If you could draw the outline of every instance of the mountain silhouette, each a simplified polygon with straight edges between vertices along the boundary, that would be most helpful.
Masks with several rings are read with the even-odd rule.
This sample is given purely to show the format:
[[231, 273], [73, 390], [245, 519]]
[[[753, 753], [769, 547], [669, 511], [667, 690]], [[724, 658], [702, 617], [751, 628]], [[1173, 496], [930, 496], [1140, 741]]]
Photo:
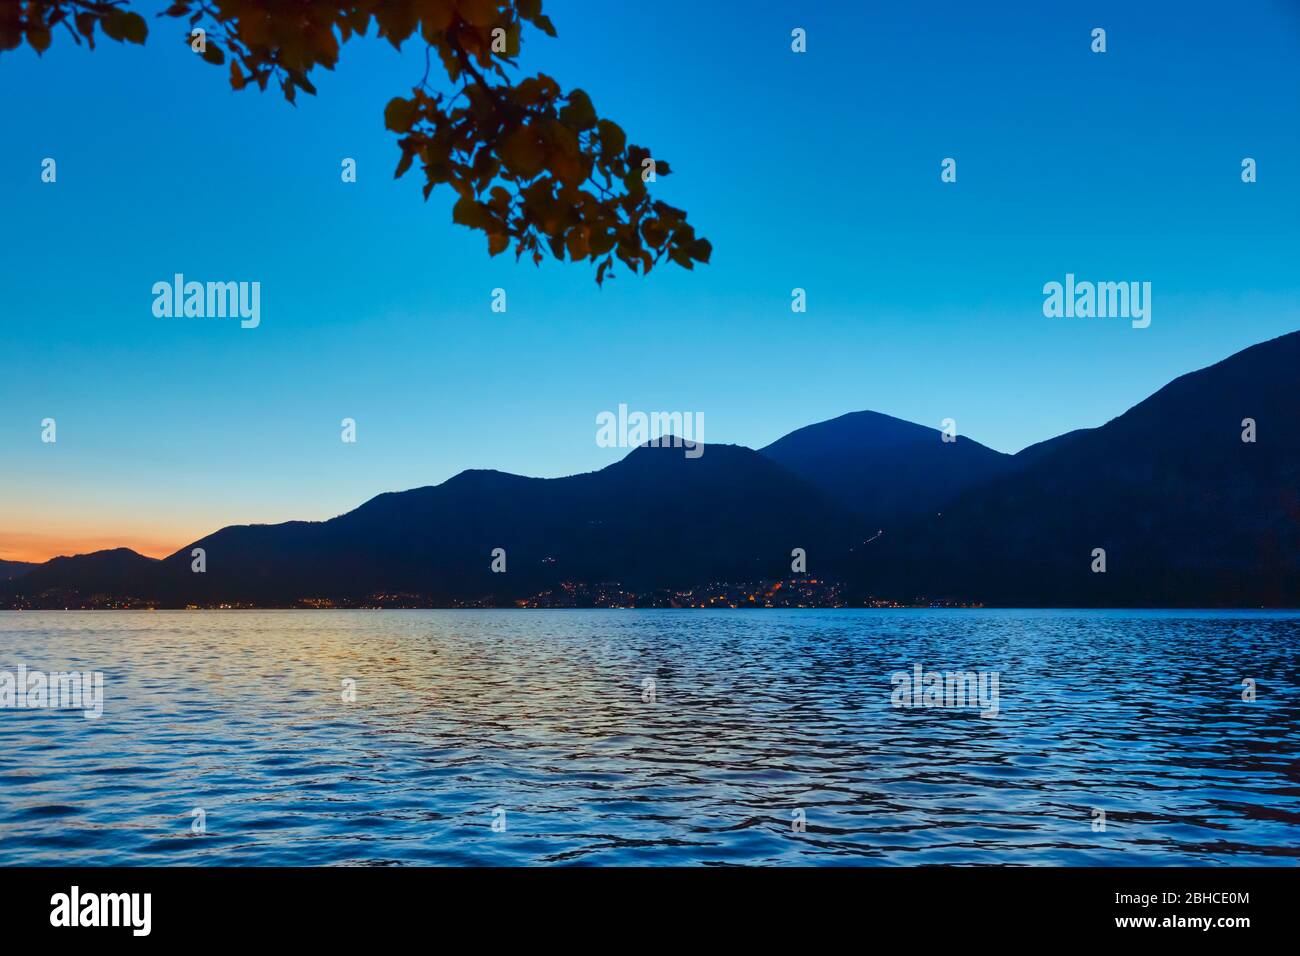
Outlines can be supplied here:
[[944, 442], [940, 431], [874, 412], [860, 411], [796, 430], [762, 449], [762, 453], [821, 490], [831, 499], [862, 516], [867, 524], [886, 529], [917, 515], [934, 512], [967, 488], [1008, 472], [1014, 467], [1014, 457], [992, 450], [959, 434], [954, 442]]
[[[437, 486], [378, 496], [353, 511], [327, 522], [227, 528], [192, 545], [206, 549], [207, 574], [191, 574], [189, 548], [163, 561], [172, 577], [200, 598], [261, 602], [320, 594], [358, 598], [379, 591], [426, 595], [437, 601], [491, 597], [503, 601], [525, 597], [564, 581], [617, 582], [632, 588], [684, 587], [704, 581], [778, 576], [788, 565], [792, 545], [838, 553], [849, 539], [845, 516], [813, 489], [753, 451], [738, 446], [710, 445], [699, 459], [685, 459], [682, 448], [642, 447], [601, 471], [555, 479], [528, 478], [494, 471], [465, 471]], [[505, 550], [506, 573], [492, 572], [492, 551]]]
[[[788, 576], [793, 547], [827, 559], [845, 552], [856, 534], [856, 519], [799, 478], [749, 448], [709, 444], [699, 458], [685, 459], [683, 448], [642, 446], [600, 471], [555, 479], [528, 478], [494, 471], [465, 471], [437, 486], [381, 495], [330, 521], [226, 527], [157, 562], [126, 551], [56, 559], [12, 585], [24, 596], [58, 604], [105, 591], [161, 601], [166, 606], [227, 603], [284, 606], [305, 598], [357, 601], [376, 595], [409, 595], [434, 605], [469, 599], [508, 603], [567, 582], [617, 582], [630, 589], [682, 588], [710, 581], [741, 581]], [[492, 572], [493, 550], [505, 549], [506, 573]], [[205, 573], [192, 572], [195, 548], [204, 550]]]
[[[465, 471], [438, 485], [379, 495], [344, 515], [326, 521], [226, 527], [159, 561], [122, 549], [54, 559], [6, 580], [0, 566], [0, 607], [114, 606], [126, 599], [169, 607], [225, 605], [292, 606], [307, 602], [507, 605], [568, 583], [613, 584], [637, 593], [791, 577], [792, 549], [805, 549], [809, 574], [842, 580], [851, 598], [1038, 606], [1299, 606], [1300, 586], [1300, 332], [1246, 349], [1208, 368], [1184, 375], [1104, 426], [1077, 430], [1006, 456], [965, 438], [943, 443], [939, 431], [880, 414], [861, 411], [797, 430], [758, 452], [741, 446], [708, 445], [700, 458], [687, 459], [682, 448], [642, 446], [599, 471], [553, 479], [528, 478], [494, 471]], [[492, 571], [494, 549], [505, 549], [506, 573]], [[206, 572], [193, 572], [194, 550], [202, 549]], [[1104, 550], [1105, 572], [1096, 572], [1097, 549]]]
[[15, 579], [22, 576], [37, 566], [36, 564], [27, 562], [0, 560], [0, 581]]
[[[874, 587], [939, 597], [977, 597], [990, 603], [1060, 606], [1300, 605], [1300, 333], [1292, 333], [1249, 348], [1207, 368], [1182, 376], [1104, 426], [1079, 430], [1021, 451], [1018, 466], [997, 480], [966, 490], [938, 514], [915, 520], [867, 554], [859, 554], [850, 574]], [[1097, 548], [1105, 550], [1106, 571], [1092, 571]], [[1243, 441], [1247, 418], [1254, 421], [1255, 442]]]
[[117, 548], [73, 556], [60, 556], [36, 566], [10, 582], [10, 587], [26, 594], [47, 594], [51, 600], [40, 606], [64, 606], [59, 595], [73, 599], [73, 607], [77, 598], [96, 594], [139, 597], [154, 595], [158, 588], [157, 573], [159, 562], [127, 548]]

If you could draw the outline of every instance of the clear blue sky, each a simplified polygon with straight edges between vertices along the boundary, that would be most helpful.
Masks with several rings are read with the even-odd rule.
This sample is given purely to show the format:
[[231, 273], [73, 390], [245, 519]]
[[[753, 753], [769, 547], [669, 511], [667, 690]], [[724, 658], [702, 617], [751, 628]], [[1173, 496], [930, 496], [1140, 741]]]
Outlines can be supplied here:
[[[289, 107], [278, 93], [231, 92], [224, 70], [203, 64], [176, 38], [176, 22], [152, 19], [146, 47], [101, 43], [93, 53], [61, 36], [41, 60], [28, 49], [1, 54], [0, 197], [0, 559], [71, 550], [66, 538], [164, 553], [226, 523], [330, 518], [383, 491], [436, 483], [469, 466], [551, 477], [601, 467], [625, 453], [595, 445], [595, 415], [626, 401], [633, 409], [703, 411], [707, 441], [761, 446], [802, 425], [865, 408], [932, 425], [953, 416], [961, 433], [1005, 452], [1119, 414], [1173, 377], [1300, 326], [1300, 5], [1286, 0], [1221, 3], [814, 3], [662, 1], [652, 5], [545, 0], [560, 37], [525, 33], [523, 65], [589, 91], [597, 107], [675, 169], [655, 187], [714, 243], [713, 264], [691, 273], [666, 265], [644, 280], [624, 272], [599, 290], [587, 265], [488, 259], [482, 235], [451, 224], [449, 192], [421, 201], [418, 171], [394, 181], [395, 138], [382, 127], [383, 105], [421, 77], [424, 50], [413, 42], [401, 54], [372, 37], [346, 45], [337, 71], [313, 75], [320, 94]], [[261, 281], [262, 326], [153, 317], [151, 285], [178, 272], [199, 279]], [[1123, 320], [1043, 318], [1041, 286], [1069, 271], [1083, 279], [1151, 281], [1152, 327], [1135, 331]], [[58, 445], [39, 442], [43, 417], [58, 419]], [[358, 420], [358, 444], [339, 441], [339, 420]], [[58, 184], [39, 182], [44, 156], [58, 159]], [[359, 183], [339, 181], [343, 156], [357, 158]], [[809, 312], [791, 314], [790, 290], [807, 288]], [[1259, 183], [1239, 181], [1244, 156], [1258, 159]], [[940, 183], [940, 160], [957, 159], [958, 183]], [[791, 28], [807, 29], [808, 53], [790, 52]], [[490, 291], [505, 287], [510, 311], [490, 312]], [[1090, 30], [1106, 28], [1108, 52], [1090, 52]]]

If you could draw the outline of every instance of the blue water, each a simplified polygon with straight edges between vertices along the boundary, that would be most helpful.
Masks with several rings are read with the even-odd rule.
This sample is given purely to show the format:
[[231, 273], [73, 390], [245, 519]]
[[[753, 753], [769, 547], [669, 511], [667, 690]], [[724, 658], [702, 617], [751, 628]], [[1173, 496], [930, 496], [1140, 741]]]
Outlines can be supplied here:
[[[1260, 613], [900, 610], [626, 611], [0, 612], [0, 671], [88, 669], [105, 673], [104, 716], [94, 721], [68, 710], [0, 710], [0, 864], [1067, 864], [1294, 864], [1300, 856], [1300, 615]], [[891, 673], [924, 669], [998, 672], [999, 704], [995, 718], [968, 707], [892, 707]], [[356, 702], [343, 702], [343, 679], [356, 680]], [[1256, 700], [1241, 699], [1246, 677], [1256, 682]], [[194, 809], [203, 809], [205, 833], [193, 833]]]

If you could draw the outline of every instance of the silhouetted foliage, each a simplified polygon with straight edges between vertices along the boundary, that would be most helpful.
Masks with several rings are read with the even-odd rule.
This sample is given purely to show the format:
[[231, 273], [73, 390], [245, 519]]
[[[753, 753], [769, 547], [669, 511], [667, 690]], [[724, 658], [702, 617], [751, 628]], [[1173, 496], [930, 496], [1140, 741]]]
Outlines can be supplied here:
[[[187, 29], [177, 35], [208, 63], [227, 69], [233, 90], [276, 83], [291, 104], [299, 91], [316, 94], [309, 75], [318, 66], [333, 70], [342, 45], [372, 28], [397, 49], [414, 36], [426, 44], [426, 73], [408, 97], [393, 97], [383, 113], [386, 126], [397, 134], [401, 155], [394, 175], [403, 176], [418, 160], [425, 178], [424, 196], [444, 182], [458, 193], [452, 220], [486, 234], [490, 255], [498, 255], [513, 243], [517, 258], [527, 255], [538, 264], [548, 249], [556, 259], [591, 260], [602, 284], [616, 257], [634, 272], [646, 273], [665, 257], [685, 268], [710, 260], [711, 243], [697, 236], [684, 211], [649, 196], [647, 179], [670, 174], [669, 165], [644, 147], [630, 144], [620, 125], [598, 116], [587, 93], [577, 88], [566, 93], [545, 73], [512, 82], [523, 23], [554, 37], [556, 30], [537, 0], [181, 0], [158, 15], [187, 21]], [[16, 48], [25, 40], [39, 55], [60, 31], [94, 48], [97, 33], [119, 42], [144, 43], [149, 26], [126, 0], [50, 0], [0, 5], [0, 51]], [[452, 89], [440, 91], [428, 83], [434, 53]]]

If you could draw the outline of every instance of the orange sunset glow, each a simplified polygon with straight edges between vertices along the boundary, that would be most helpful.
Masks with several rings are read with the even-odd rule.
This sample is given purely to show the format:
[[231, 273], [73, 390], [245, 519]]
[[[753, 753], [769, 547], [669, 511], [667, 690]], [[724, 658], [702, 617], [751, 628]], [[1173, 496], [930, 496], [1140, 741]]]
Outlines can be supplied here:
[[44, 562], [54, 557], [89, 553], [101, 550], [125, 547], [150, 557], [161, 558], [173, 553], [184, 544], [200, 535], [149, 533], [143, 534], [126, 530], [115, 532], [105, 530], [88, 534], [61, 531], [13, 530], [0, 530], [0, 560], [32, 562]]

